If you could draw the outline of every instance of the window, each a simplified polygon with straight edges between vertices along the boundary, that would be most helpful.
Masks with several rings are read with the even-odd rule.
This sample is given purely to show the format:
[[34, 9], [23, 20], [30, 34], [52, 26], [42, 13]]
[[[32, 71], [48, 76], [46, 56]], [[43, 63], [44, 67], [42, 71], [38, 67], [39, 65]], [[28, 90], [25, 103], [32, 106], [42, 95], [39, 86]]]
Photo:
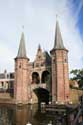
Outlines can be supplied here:
[[2, 81], [2, 86], [3, 88], [4, 84]]
[[19, 68], [21, 68], [21, 64], [20, 62]]
[[38, 56], [39, 60], [41, 57], [42, 56]]

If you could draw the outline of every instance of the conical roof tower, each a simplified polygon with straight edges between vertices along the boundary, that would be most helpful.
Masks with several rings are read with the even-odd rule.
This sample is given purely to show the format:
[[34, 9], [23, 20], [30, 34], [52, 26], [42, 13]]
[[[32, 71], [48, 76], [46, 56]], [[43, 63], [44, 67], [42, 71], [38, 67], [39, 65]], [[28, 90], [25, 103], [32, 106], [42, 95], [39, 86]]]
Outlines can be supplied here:
[[22, 105], [30, 103], [27, 101], [29, 101], [28, 96], [29, 98], [28, 93], [28, 89], [27, 88], [30, 81], [30, 75], [29, 64], [29, 60], [26, 55], [25, 41], [24, 37], [24, 33], [22, 32], [21, 36], [20, 43], [17, 56], [16, 55], [15, 62], [15, 78], [14, 91], [14, 95], [15, 103], [18, 104], [22, 104]]
[[21, 38], [19, 48], [17, 56], [17, 58], [26, 58], [27, 57], [26, 54], [25, 42], [24, 33], [22, 31]]
[[58, 20], [56, 22], [56, 28], [55, 33], [54, 44], [53, 49], [52, 48], [51, 52], [54, 50], [59, 49], [65, 49], [66, 51], [66, 48], [64, 46], [61, 33]]
[[68, 101], [69, 99], [69, 78], [68, 74], [69, 76], [68, 71], [68, 51], [64, 46], [60, 30], [58, 21], [56, 21], [56, 29], [55, 33], [54, 46], [52, 50], [51, 51], [51, 57], [52, 73], [52, 100], [55, 104], [57, 100], [57, 102], [63, 102], [64, 102], [64, 103]]

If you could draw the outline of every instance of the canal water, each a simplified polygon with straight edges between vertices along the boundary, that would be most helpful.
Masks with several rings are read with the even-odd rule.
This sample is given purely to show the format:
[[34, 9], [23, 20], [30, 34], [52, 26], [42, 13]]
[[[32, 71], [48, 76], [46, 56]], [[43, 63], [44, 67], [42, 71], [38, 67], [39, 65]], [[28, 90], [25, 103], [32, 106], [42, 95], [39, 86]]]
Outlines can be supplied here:
[[[59, 115], [51, 113], [47, 113], [43, 111], [39, 110], [37, 105], [30, 105], [21, 107], [13, 106], [7, 105], [9, 106], [5, 105], [7, 106], [3, 105], [0, 105], [0, 125], [25, 125], [29, 122], [33, 124], [31, 125], [48, 125], [48, 123], [52, 123], [52, 125], [66, 125], [65, 121], [60, 119]], [[57, 119], [59, 120], [56, 120]]]

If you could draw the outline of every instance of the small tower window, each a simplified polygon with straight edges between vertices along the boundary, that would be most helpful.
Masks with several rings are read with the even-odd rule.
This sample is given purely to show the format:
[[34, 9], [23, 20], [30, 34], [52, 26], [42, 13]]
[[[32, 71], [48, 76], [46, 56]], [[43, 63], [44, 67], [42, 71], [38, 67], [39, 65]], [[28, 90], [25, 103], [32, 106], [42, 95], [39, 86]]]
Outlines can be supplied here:
[[21, 64], [20, 62], [19, 68], [21, 68]]
[[65, 63], [67, 61], [65, 57]]
[[2, 81], [2, 86], [3, 88], [4, 84]]
[[55, 63], [55, 59], [53, 59], [53, 63]]
[[39, 60], [41, 57], [42, 56], [38, 56]]
[[67, 62], [67, 58], [65, 58], [64, 61]]

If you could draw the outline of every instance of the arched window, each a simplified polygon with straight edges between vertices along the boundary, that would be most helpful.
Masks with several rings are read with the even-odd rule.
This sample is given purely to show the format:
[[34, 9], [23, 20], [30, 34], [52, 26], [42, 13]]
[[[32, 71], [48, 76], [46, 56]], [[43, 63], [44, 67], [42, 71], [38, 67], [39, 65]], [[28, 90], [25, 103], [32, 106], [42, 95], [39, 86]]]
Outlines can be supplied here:
[[47, 82], [49, 79], [49, 72], [47, 71], [43, 71], [42, 76], [42, 80], [41, 78], [42, 83], [47, 83]]
[[39, 84], [40, 82], [39, 74], [37, 72], [33, 72], [32, 75], [32, 83], [34, 83]]

